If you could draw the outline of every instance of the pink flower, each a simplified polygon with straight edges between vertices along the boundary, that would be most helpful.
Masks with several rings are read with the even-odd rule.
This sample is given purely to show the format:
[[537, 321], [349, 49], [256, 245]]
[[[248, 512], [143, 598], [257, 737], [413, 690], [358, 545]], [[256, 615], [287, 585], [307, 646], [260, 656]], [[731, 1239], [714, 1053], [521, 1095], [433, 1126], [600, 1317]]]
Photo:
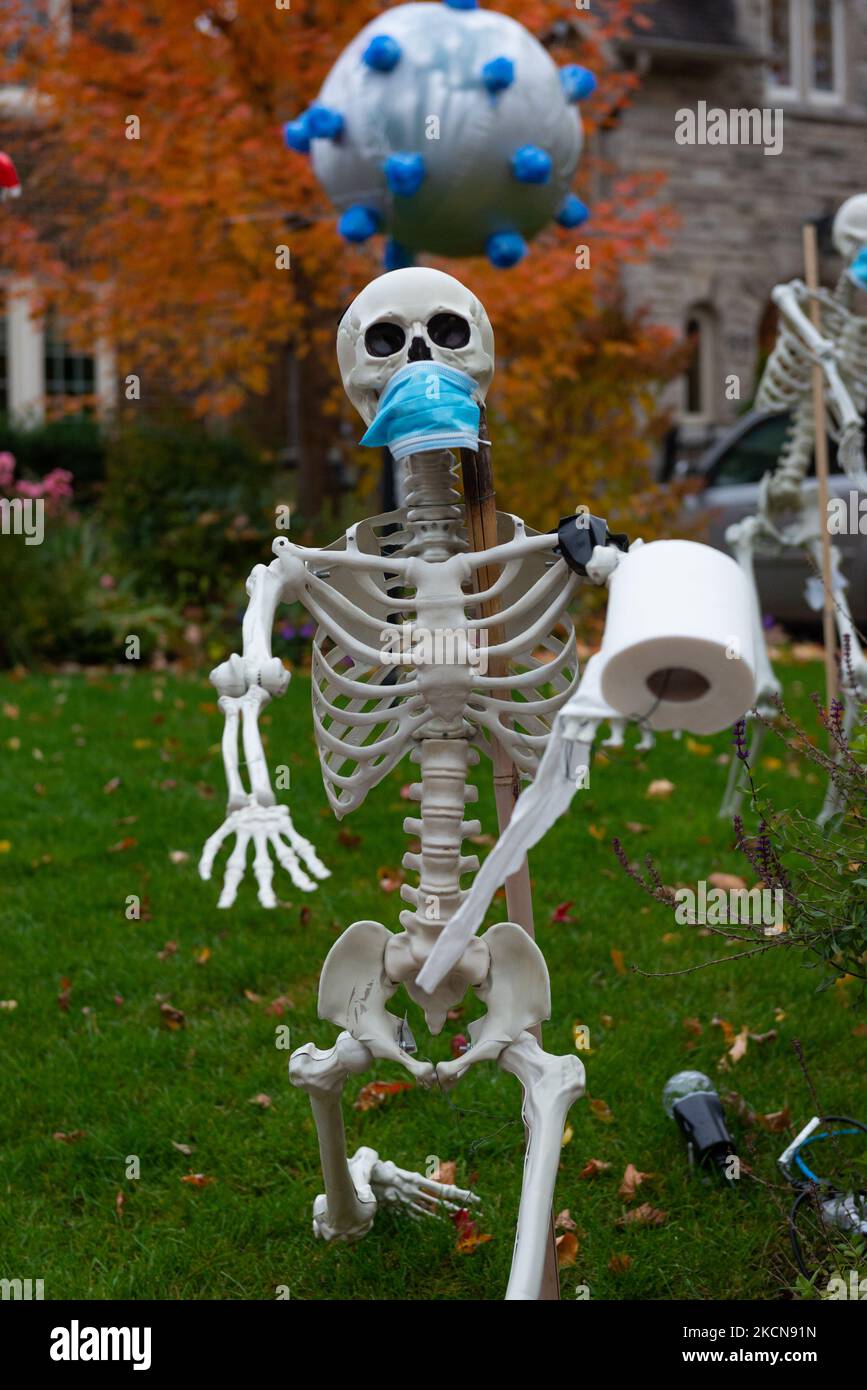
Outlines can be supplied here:
[[14, 475], [16, 464], [14, 456], [9, 451], [0, 452], [0, 488], [7, 488], [12, 481]]
[[46, 475], [43, 481], [44, 496], [53, 500], [58, 500], [71, 498], [73, 494], [72, 484], [73, 476], [69, 470], [61, 468], [56, 468]]
[[43, 495], [42, 484], [38, 482], [31, 482], [23, 480], [19, 480], [15, 485], [15, 491], [19, 496], [30, 499], [40, 499]]

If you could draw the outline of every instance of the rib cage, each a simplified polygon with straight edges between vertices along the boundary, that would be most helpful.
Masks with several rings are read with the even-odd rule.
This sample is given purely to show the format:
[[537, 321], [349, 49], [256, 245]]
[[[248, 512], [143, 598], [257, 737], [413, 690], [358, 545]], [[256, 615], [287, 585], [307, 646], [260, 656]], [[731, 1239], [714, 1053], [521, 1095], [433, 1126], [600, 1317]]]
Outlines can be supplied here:
[[[775, 476], [782, 482], [798, 483], [807, 475], [813, 455], [815, 428], [812, 385], [813, 357], [807, 346], [781, 313], [777, 341], [766, 365], [756, 396], [756, 409], [777, 412], [793, 410], [793, 419], [775, 469]], [[853, 290], [848, 275], [843, 275], [833, 293], [819, 291], [815, 296], [797, 283], [804, 310], [813, 298], [818, 299], [820, 308], [820, 333], [838, 346], [838, 370], [861, 416], [867, 407], [867, 320], [851, 312]], [[840, 434], [833, 407], [833, 400], [829, 400], [828, 431], [832, 439], [839, 440]]]
[[[360, 552], [383, 557], [383, 574], [365, 575], [338, 562], [330, 569], [310, 565], [304, 603], [318, 623], [312, 659], [312, 712], [326, 795], [338, 819], [361, 805], [369, 791], [393, 770], [431, 717], [415, 667], [390, 666], [377, 657], [380, 635], [388, 620], [415, 623], [414, 590], [403, 588], [401, 577], [388, 574], [388, 555], [406, 556], [418, 549], [418, 524], [412, 524], [412, 508], [363, 521], [351, 533]], [[493, 738], [503, 742], [522, 777], [534, 775], [555, 714], [577, 687], [579, 672], [573, 630], [565, 611], [576, 583], [562, 562], [534, 556], [517, 561], [501, 595], [501, 615], [495, 620], [503, 632], [508, 663], [505, 677], [473, 673], [464, 711], [467, 738], [490, 757]], [[498, 544], [514, 539], [517, 527], [512, 517], [498, 513]], [[468, 630], [488, 626], [475, 615], [472, 593], [467, 593], [464, 611]], [[513, 606], [532, 591], [532, 603], [518, 616], [509, 615]], [[329, 547], [336, 559], [347, 547], [346, 535]], [[461, 525], [460, 513], [439, 524], [446, 529]], [[467, 547], [461, 528], [452, 549]], [[421, 518], [430, 531], [431, 518]]]

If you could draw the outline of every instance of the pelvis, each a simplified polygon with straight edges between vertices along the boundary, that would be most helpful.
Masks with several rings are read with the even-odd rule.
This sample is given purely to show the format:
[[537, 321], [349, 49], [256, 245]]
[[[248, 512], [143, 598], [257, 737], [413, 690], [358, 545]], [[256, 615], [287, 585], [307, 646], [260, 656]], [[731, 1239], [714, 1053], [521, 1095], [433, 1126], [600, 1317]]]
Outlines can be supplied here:
[[[400, 1062], [421, 1084], [453, 1084], [475, 1061], [492, 1060], [521, 1033], [550, 1017], [550, 985], [547, 967], [539, 948], [521, 927], [511, 922], [498, 923], [472, 942], [460, 964], [431, 997], [411, 987], [421, 965], [414, 963], [411, 974], [404, 976], [402, 968], [411, 960], [406, 933], [395, 935], [379, 922], [359, 921], [347, 929], [331, 949], [321, 970], [318, 1014], [348, 1032], [376, 1056]], [[401, 1021], [385, 1007], [402, 982], [423, 1008], [432, 1033], [440, 1032], [448, 1009], [471, 985], [488, 1007], [484, 1016], [470, 1025], [471, 1048], [458, 1059], [434, 1067], [430, 1062], [416, 1061], [401, 1045]], [[463, 992], [454, 994], [459, 982], [459, 975]]]

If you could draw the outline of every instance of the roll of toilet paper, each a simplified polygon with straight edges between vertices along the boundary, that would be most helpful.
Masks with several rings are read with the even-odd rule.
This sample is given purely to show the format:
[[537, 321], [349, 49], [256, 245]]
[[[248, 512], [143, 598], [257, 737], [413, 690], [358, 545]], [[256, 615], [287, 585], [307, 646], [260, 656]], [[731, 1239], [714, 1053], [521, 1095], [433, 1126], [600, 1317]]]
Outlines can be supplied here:
[[731, 557], [696, 542], [674, 540], [652, 542], [626, 554], [610, 580], [608, 613], [601, 652], [601, 689], [604, 700], [625, 717], [647, 721], [656, 730], [681, 730], [704, 734], [717, 732], [733, 724], [751, 708], [756, 696], [756, 663], [753, 634], [753, 598], [745, 575]]

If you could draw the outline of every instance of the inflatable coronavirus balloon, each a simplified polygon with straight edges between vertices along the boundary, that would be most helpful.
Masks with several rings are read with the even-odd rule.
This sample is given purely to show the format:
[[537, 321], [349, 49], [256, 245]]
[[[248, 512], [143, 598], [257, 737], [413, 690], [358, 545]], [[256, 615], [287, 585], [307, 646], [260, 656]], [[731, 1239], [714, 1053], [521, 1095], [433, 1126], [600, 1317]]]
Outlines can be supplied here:
[[582, 127], [576, 104], [596, 88], [589, 70], [575, 65], [559, 69], [537, 39], [513, 19], [477, 7], [474, 0], [448, 0], [444, 3], [409, 3], [386, 12], [364, 28], [336, 61], [314, 105], [284, 128], [289, 148], [311, 155], [314, 171], [340, 214], [339, 231], [349, 242], [363, 242], [380, 233], [387, 237], [385, 263], [391, 269], [410, 264], [418, 251], [451, 257], [487, 254], [494, 264], [506, 268], [523, 259], [529, 240], [554, 219], [568, 227], [578, 226], [589, 216], [584, 204], [569, 191], [582, 148]]

